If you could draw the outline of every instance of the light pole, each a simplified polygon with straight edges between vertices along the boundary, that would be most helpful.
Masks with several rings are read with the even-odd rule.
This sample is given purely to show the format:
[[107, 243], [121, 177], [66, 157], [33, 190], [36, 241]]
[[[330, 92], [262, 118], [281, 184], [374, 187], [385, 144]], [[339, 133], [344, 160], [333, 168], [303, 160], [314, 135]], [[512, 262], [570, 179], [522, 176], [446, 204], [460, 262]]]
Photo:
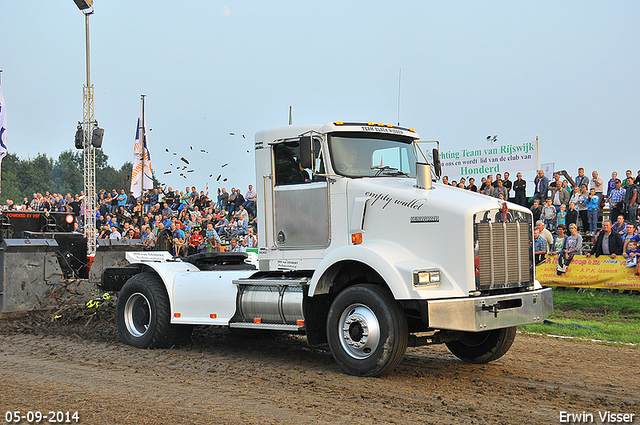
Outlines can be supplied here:
[[75, 3], [85, 16], [86, 56], [86, 84], [83, 91], [83, 120], [82, 124], [83, 134], [84, 171], [83, 175], [84, 181], [84, 233], [87, 240], [87, 255], [91, 257], [95, 256], [96, 250], [96, 204], [95, 181], [95, 148], [92, 142], [92, 136], [94, 128], [97, 129], [97, 123], [94, 116], [94, 93], [93, 86], [90, 82], [90, 55], [89, 32], [89, 16], [94, 13], [93, 4], [93, 0], [74, 0]]

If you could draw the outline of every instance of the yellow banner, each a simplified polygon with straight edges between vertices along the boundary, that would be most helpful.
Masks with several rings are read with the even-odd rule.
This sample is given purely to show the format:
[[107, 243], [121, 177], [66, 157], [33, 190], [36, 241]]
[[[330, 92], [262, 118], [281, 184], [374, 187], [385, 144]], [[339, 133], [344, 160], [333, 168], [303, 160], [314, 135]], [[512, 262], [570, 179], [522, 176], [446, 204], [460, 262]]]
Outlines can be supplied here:
[[636, 275], [636, 266], [626, 267], [626, 259], [619, 255], [615, 259], [602, 255], [597, 258], [593, 256], [588, 258], [583, 255], [576, 255], [565, 273], [559, 276], [556, 271], [558, 257], [554, 255], [548, 255], [545, 262], [536, 267], [536, 279], [544, 286], [571, 286], [583, 288], [596, 288], [630, 290], [640, 290], [640, 276]]

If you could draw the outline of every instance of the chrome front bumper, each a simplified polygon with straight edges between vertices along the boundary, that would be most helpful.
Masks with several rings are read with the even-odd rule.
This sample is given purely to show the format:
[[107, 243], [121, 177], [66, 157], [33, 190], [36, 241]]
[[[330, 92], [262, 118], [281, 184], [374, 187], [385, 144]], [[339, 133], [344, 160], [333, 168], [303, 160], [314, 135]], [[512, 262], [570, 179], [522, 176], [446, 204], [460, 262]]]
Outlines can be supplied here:
[[527, 292], [512, 294], [481, 297], [473, 297], [427, 301], [429, 327], [433, 329], [442, 329], [475, 332], [535, 323], [540, 323], [550, 315], [553, 309], [552, 288], [547, 288]]

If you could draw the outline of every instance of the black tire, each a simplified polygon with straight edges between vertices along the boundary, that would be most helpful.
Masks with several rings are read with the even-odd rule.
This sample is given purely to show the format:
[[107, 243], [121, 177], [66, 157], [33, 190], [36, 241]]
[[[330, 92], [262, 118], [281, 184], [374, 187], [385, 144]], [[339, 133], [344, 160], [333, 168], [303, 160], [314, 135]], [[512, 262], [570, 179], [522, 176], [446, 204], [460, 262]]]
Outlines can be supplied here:
[[347, 288], [338, 294], [330, 308], [327, 320], [327, 336], [332, 355], [342, 370], [348, 374], [358, 376], [380, 376], [393, 370], [403, 359], [408, 343], [408, 328], [406, 318], [402, 309], [386, 288], [369, 284], [359, 284]]
[[119, 294], [116, 306], [116, 324], [122, 342], [140, 348], [168, 348], [182, 345], [189, 341], [193, 329], [193, 325], [174, 325], [170, 324], [171, 313], [169, 299], [164, 285], [160, 277], [153, 273], [139, 273], [130, 278], [125, 284]]
[[516, 335], [516, 327], [509, 327], [500, 329], [481, 332], [468, 332], [459, 340], [445, 343], [453, 355], [464, 361], [477, 364], [487, 363], [503, 356], [511, 347]]

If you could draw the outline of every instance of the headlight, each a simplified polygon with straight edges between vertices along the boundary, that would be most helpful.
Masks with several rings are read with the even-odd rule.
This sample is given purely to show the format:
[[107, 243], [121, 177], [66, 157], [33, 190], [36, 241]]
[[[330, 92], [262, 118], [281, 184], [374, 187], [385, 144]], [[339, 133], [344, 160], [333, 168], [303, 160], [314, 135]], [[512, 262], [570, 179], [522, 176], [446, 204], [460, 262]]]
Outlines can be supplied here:
[[440, 284], [440, 269], [429, 269], [427, 270], [413, 270], [413, 283], [415, 287], [436, 286]]

